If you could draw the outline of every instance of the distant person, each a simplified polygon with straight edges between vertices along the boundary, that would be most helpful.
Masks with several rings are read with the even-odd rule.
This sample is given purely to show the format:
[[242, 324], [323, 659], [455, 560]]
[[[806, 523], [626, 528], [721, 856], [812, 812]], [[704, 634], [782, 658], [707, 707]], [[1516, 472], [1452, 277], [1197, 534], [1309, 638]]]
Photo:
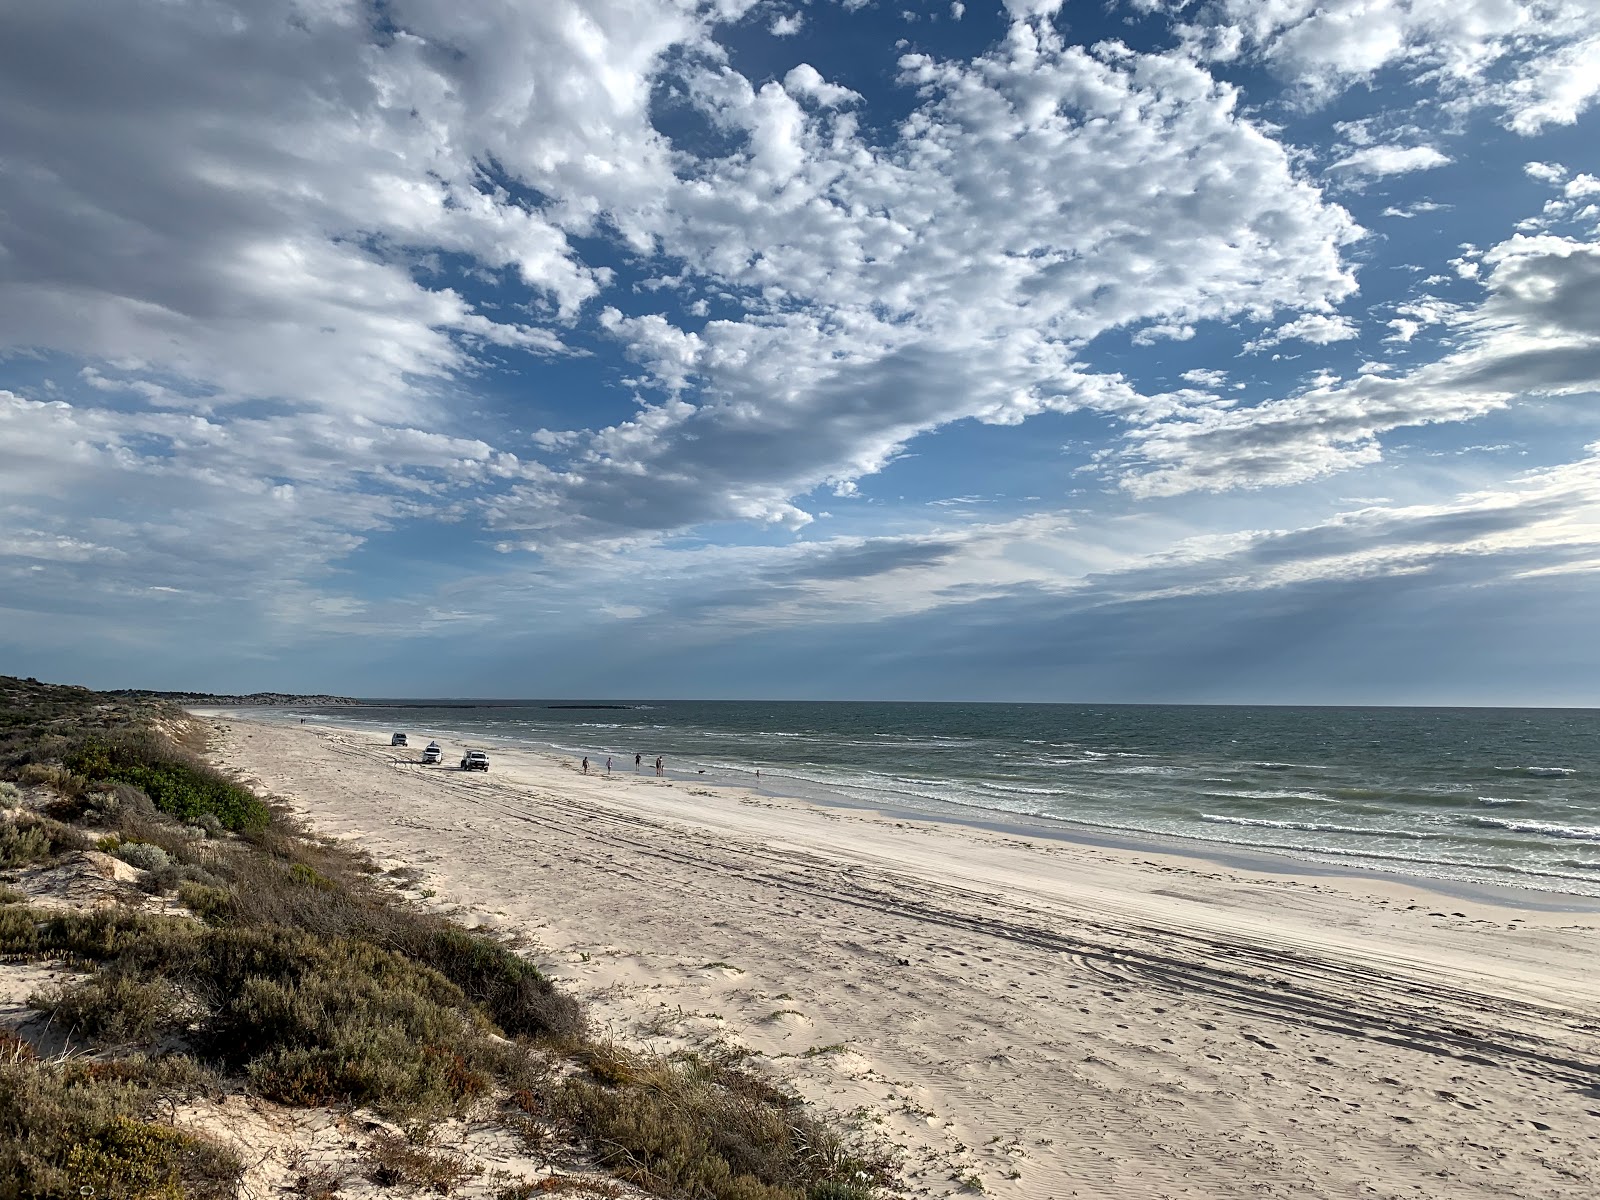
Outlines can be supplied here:
[[635, 761], [636, 771], [640, 768], [642, 760], [642, 754], [636, 752], [635, 757]]
[[606, 762], [606, 773], [609, 777], [612, 771], [612, 757], [608, 755]]
[[663, 773], [663, 761], [662, 757], [658, 756], [655, 760], [655, 772], [657, 776], [661, 776]]
[[586, 775], [589, 773], [589, 759], [585, 756], [582, 760], [582, 773]]

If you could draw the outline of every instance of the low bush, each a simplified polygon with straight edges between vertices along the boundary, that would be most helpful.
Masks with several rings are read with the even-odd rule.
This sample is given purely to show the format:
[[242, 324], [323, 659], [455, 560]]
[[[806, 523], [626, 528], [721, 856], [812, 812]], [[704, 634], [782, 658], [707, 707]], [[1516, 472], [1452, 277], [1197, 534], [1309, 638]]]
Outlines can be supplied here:
[[613, 1046], [595, 1046], [587, 1056], [590, 1078], [569, 1078], [556, 1100], [562, 1113], [591, 1136], [598, 1161], [619, 1176], [657, 1194], [687, 1200], [862, 1200], [891, 1175], [888, 1159], [858, 1151], [805, 1111], [802, 1102], [739, 1066], [689, 1055], [667, 1058], [635, 1054]]
[[497, 941], [435, 918], [423, 917], [404, 930], [401, 949], [413, 959], [431, 966], [487, 1011], [504, 1032], [513, 1036], [576, 1038], [584, 1032], [581, 1010], [575, 999], [564, 994], [531, 963]]
[[134, 785], [144, 791], [158, 810], [190, 823], [209, 813], [225, 828], [237, 831], [260, 830], [268, 824], [271, 812], [259, 798], [212, 768], [186, 758], [171, 743], [152, 734], [127, 733], [113, 740], [90, 738], [66, 759], [66, 766], [77, 775], [91, 781], [106, 780]]
[[92, 844], [81, 832], [51, 819], [23, 812], [0, 816], [0, 866], [19, 866], [48, 861], [64, 853], [90, 848]]
[[74, 1035], [117, 1044], [143, 1043], [183, 1024], [185, 1006], [181, 993], [170, 983], [161, 979], [142, 981], [112, 967], [96, 973], [91, 979], [30, 998], [30, 1006], [50, 1014], [57, 1024]]
[[122, 842], [112, 853], [118, 858], [132, 866], [147, 871], [157, 871], [171, 866], [172, 862], [171, 856], [159, 846], [141, 841]]
[[0, 1200], [76, 1200], [83, 1196], [132, 1200], [228, 1200], [235, 1195], [243, 1166], [230, 1152], [205, 1139], [149, 1120], [156, 1102], [174, 1089], [156, 1070], [147, 1075], [137, 1071], [99, 1072], [89, 1065], [0, 1061]]

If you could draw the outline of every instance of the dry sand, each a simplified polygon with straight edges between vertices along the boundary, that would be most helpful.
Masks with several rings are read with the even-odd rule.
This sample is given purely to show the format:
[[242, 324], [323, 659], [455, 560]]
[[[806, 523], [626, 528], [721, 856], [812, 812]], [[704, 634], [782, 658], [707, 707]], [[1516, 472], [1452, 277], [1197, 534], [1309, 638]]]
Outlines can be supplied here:
[[639, 775], [581, 776], [574, 761], [526, 752], [495, 752], [492, 774], [460, 773], [452, 745], [442, 767], [421, 767], [419, 749], [392, 751], [375, 732], [224, 717], [216, 719], [218, 759], [300, 808], [319, 831], [359, 842], [387, 868], [417, 869], [416, 894], [468, 921], [531, 940], [540, 963], [593, 1003], [597, 1023], [622, 1040], [667, 1048], [719, 1039], [749, 1049], [806, 1096], [854, 1118], [903, 1147], [905, 1190], [942, 1196], [980, 1189], [997, 1197], [1595, 1197], [1600, 1187], [1600, 914], [1518, 908], [1517, 892], [1460, 898], [1389, 882], [1232, 869], [1194, 858], [900, 819]]

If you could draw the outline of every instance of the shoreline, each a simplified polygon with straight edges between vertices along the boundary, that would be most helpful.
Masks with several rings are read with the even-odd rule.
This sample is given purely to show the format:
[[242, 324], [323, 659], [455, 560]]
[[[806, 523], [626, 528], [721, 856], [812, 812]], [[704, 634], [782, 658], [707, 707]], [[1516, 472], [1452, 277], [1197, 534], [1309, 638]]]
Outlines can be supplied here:
[[[1163, 855], [1266, 876], [1347, 880], [1359, 885], [1381, 888], [1407, 888], [1451, 900], [1495, 905], [1502, 908], [1557, 913], [1600, 914], [1600, 897], [1501, 880], [1460, 879], [1392, 868], [1369, 868], [1326, 851], [1323, 858], [1306, 857], [1313, 852], [1164, 833], [1096, 826], [1042, 814], [1014, 813], [946, 800], [928, 808], [910, 808], [854, 796], [822, 784], [800, 787], [690, 775], [669, 767], [666, 778], [680, 783], [725, 790], [734, 801], [746, 794], [876, 815], [892, 820], [950, 825], [1017, 837], [1041, 838], [1127, 854]], [[445, 735], [494, 747], [497, 753], [542, 757], [553, 766], [581, 751], [511, 741], [498, 734], [464, 734], [456, 730], [441, 730]], [[264, 720], [288, 725], [287, 716], [268, 718], [243, 706], [194, 706], [186, 710], [199, 717], [238, 715], [240, 720]], [[333, 729], [348, 733], [379, 733], [377, 729], [340, 724], [337, 717], [318, 716], [313, 728]], [[791, 777], [778, 773], [770, 777], [783, 781]], [[633, 777], [625, 769], [617, 777]]]
[[421, 767], [373, 733], [234, 715], [212, 719], [218, 760], [301, 810], [318, 833], [359, 843], [385, 870], [412, 873], [412, 898], [527, 943], [541, 966], [590, 1003], [600, 1026], [625, 1044], [746, 1056], [807, 1099], [852, 1118], [903, 1148], [903, 1194], [946, 1197], [983, 1191], [1012, 1200], [1104, 1195], [1147, 1197], [1265, 1195], [1333, 1200], [1354, 1195], [1579, 1199], [1600, 1188], [1600, 917], [1450, 901], [1405, 885], [1352, 887], [1348, 879], [1235, 872], [1188, 858], [919, 821], [647, 776], [593, 776], [530, 751], [496, 751], [491, 775]]

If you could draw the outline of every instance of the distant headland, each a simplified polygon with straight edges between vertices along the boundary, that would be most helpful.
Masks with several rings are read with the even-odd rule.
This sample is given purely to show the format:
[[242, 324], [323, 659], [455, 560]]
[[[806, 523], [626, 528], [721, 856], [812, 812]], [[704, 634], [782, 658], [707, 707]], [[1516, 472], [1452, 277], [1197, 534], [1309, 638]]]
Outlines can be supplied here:
[[244, 695], [230, 695], [174, 691], [159, 691], [136, 689], [111, 690], [103, 694], [128, 699], [162, 700], [183, 705], [218, 706], [316, 706], [321, 707], [362, 705], [363, 701], [354, 698], [328, 695], [303, 695], [268, 692], [261, 692]]

